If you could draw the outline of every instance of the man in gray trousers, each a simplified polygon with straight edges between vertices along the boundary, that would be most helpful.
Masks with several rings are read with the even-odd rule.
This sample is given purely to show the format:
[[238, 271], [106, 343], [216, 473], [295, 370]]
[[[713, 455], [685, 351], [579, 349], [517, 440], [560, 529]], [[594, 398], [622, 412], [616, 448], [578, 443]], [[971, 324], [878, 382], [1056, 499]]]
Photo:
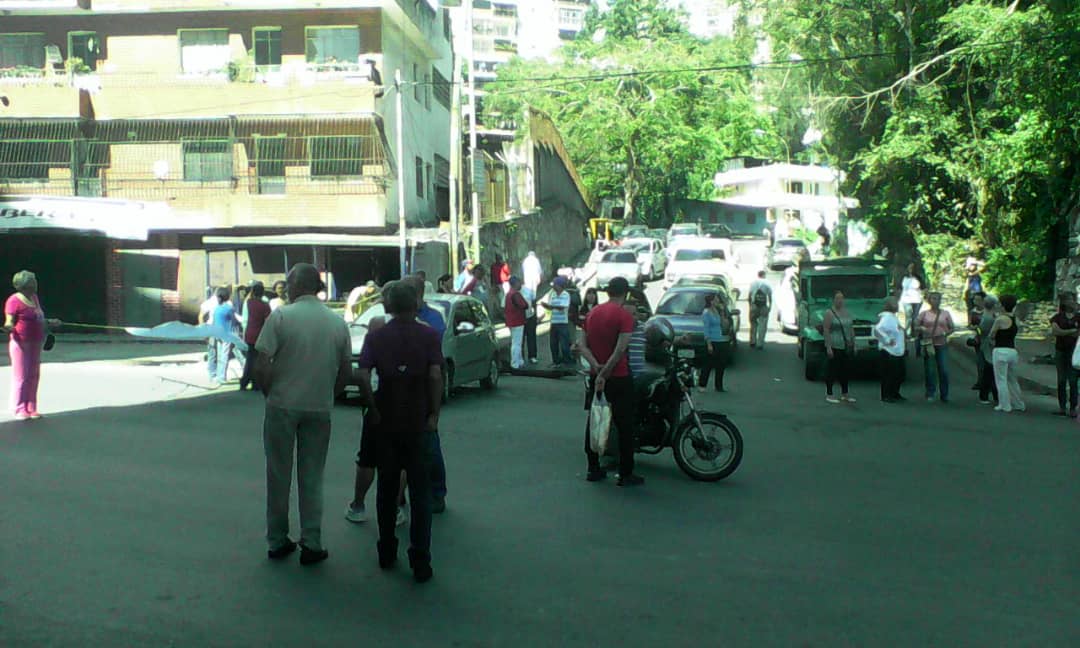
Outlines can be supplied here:
[[316, 267], [305, 262], [293, 266], [287, 277], [288, 303], [270, 314], [255, 345], [257, 351], [256, 380], [266, 396], [263, 432], [266, 460], [268, 557], [275, 560], [283, 559], [295, 551], [297, 544], [289, 538], [289, 499], [295, 447], [299, 497], [301, 564], [310, 565], [326, 560], [328, 553], [321, 543], [321, 525], [323, 509], [323, 479], [331, 427], [331, 412], [336, 394], [343, 390], [351, 375], [351, 343], [346, 323], [317, 299], [316, 294], [324, 288]]

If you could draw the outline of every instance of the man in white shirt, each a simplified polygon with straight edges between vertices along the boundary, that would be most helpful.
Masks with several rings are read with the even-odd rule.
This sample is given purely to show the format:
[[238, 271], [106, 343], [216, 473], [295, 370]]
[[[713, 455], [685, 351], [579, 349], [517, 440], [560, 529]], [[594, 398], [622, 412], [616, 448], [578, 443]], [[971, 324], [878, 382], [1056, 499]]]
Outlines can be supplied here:
[[873, 334], [879, 343], [881, 387], [881, 401], [888, 403], [894, 403], [906, 400], [900, 394], [900, 387], [904, 379], [904, 357], [906, 349], [905, 333], [897, 317], [899, 306], [897, 297], [890, 297], [885, 300], [884, 310], [879, 314], [879, 320], [873, 329]]
[[565, 290], [567, 281], [565, 277], [559, 276], [553, 280], [553, 291], [541, 305], [551, 312], [549, 339], [553, 366], [558, 366], [574, 364], [570, 352], [569, 308], [571, 301], [570, 294]]
[[538, 291], [543, 275], [541, 263], [534, 251], [529, 251], [527, 256], [522, 265], [524, 287], [530, 290], [535, 294]]
[[763, 270], [758, 272], [758, 278], [750, 286], [748, 298], [750, 309], [750, 346], [759, 350], [764, 350], [765, 339], [768, 326], [768, 320], [772, 305], [772, 289], [765, 277], [767, 273]]
[[299, 496], [301, 564], [310, 565], [326, 560], [328, 553], [321, 543], [321, 526], [323, 507], [323, 479], [331, 428], [331, 412], [336, 394], [341, 393], [351, 377], [351, 345], [349, 332], [343, 318], [330, 311], [316, 296], [324, 287], [316, 267], [306, 262], [294, 265], [287, 277], [288, 302], [270, 314], [257, 340], [256, 383], [265, 391], [266, 401], [263, 429], [267, 485], [267, 537], [269, 558], [279, 560], [291, 554], [298, 545], [289, 538], [289, 497], [295, 453]]

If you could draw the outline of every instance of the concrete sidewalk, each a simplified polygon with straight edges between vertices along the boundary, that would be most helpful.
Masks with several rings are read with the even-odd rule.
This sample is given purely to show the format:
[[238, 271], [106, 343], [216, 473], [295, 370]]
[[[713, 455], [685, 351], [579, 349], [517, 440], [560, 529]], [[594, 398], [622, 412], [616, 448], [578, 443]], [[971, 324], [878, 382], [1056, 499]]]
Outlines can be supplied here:
[[[1053, 361], [1054, 346], [1052, 340], [1039, 340], [1025, 339], [1018, 337], [1016, 341], [1016, 347], [1020, 357], [1017, 369], [1018, 381], [1024, 392], [1045, 395], [1056, 395], [1057, 385], [1057, 373]], [[968, 362], [974, 369], [976, 361], [973, 348], [966, 345], [966, 340], [973, 336], [968, 332], [954, 334], [949, 340], [953, 358], [962, 358], [961, 362]], [[1049, 353], [1049, 360], [1044, 359]]]

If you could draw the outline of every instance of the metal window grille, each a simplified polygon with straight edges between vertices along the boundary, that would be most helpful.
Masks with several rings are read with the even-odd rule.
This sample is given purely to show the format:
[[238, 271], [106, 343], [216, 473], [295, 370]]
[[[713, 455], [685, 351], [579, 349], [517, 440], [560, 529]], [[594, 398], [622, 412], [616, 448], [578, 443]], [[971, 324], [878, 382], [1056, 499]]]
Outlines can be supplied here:
[[9, 68], [27, 67], [40, 69], [44, 68], [46, 59], [45, 50], [45, 33], [10, 33], [8, 34], [0, 34], [0, 69]]

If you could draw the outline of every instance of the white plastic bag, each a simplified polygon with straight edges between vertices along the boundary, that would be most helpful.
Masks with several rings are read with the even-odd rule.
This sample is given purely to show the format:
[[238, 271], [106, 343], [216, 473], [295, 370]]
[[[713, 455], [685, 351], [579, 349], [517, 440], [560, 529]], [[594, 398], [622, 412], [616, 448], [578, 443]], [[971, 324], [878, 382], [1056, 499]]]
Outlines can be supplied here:
[[597, 393], [593, 400], [589, 414], [590, 440], [590, 446], [593, 451], [601, 456], [606, 452], [611, 424], [611, 409], [603, 393]]
[[1071, 363], [1074, 369], [1080, 370], [1080, 344], [1077, 344], [1072, 355]]

